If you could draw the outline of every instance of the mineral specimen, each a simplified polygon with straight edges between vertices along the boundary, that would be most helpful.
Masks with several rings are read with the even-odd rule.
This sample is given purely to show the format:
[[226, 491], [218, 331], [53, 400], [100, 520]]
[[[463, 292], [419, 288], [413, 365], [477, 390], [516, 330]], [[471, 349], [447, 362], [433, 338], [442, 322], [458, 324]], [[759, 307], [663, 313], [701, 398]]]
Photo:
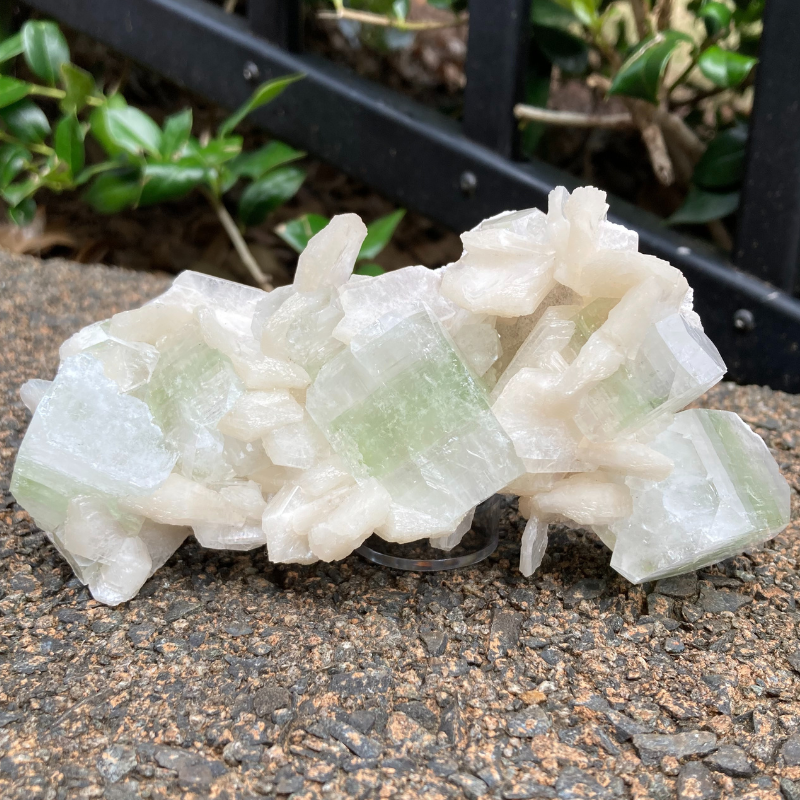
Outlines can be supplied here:
[[591, 528], [612, 551], [611, 566], [635, 583], [698, 568], [758, 544], [783, 529], [789, 521], [789, 489], [763, 441], [731, 412], [681, 409], [722, 378], [726, 368], [692, 309], [692, 293], [680, 271], [655, 257], [639, 254], [636, 234], [606, 220], [605, 195], [594, 188], [552, 191], [547, 214], [535, 209], [498, 215], [463, 235], [462, 259], [436, 272], [417, 265], [372, 278], [351, 274], [367, 229], [355, 214], [338, 216], [312, 240], [300, 258], [294, 285], [265, 292], [186, 271], [161, 298], [81, 330], [60, 347], [61, 364], [54, 381], [30, 380], [20, 391], [33, 416], [15, 466], [11, 490], [98, 600], [111, 605], [130, 599], [191, 531], [205, 547], [244, 550], [266, 545], [272, 561], [305, 564], [344, 558], [373, 533], [397, 543], [426, 538], [443, 551], [456, 547], [471, 525], [476, 506], [497, 492], [519, 496], [519, 510], [528, 520], [521, 542], [520, 570], [530, 576], [545, 557], [549, 523], [569, 521]]

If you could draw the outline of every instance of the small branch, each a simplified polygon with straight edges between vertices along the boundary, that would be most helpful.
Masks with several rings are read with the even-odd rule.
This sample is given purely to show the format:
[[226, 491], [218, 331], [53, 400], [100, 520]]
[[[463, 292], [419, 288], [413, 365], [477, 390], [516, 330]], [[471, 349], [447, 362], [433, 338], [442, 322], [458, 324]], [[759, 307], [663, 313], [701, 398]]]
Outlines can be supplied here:
[[50, 156], [55, 154], [55, 151], [51, 148], [43, 144], [29, 143], [24, 143], [3, 131], [0, 131], [0, 141], [4, 141], [8, 143], [18, 145], [31, 151], [46, 156]]
[[517, 119], [571, 127], [616, 129], [635, 127], [634, 118], [629, 113], [601, 114], [588, 114], [576, 112], [552, 110], [518, 103], [514, 108], [514, 114]]
[[730, 253], [733, 249], [733, 241], [727, 229], [721, 220], [713, 220], [707, 223], [707, 227], [712, 238], [715, 243], [719, 247], [724, 251]]
[[375, 26], [392, 28], [403, 31], [414, 32], [460, 27], [468, 22], [468, 15], [462, 15], [457, 19], [445, 22], [425, 21], [409, 21], [366, 11], [361, 11], [337, 5], [336, 11], [321, 11], [316, 15], [320, 19], [334, 19], [338, 20], [345, 19]]
[[[29, 94], [39, 96], [46, 97], [59, 100], [63, 100], [66, 96], [66, 92], [64, 90], [32, 84], [30, 87]], [[92, 96], [87, 96], [86, 103], [92, 106], [100, 106], [105, 102], [104, 99]]]
[[610, 64], [614, 73], [616, 73], [622, 64], [622, 58], [613, 46], [610, 45], [603, 37], [601, 31], [590, 31], [586, 38], [589, 44], [593, 45]]
[[606, 93], [608, 92], [612, 84], [612, 80], [608, 77], [599, 73], [591, 73], [586, 79], [586, 85], [590, 88]]
[[238, 4], [238, 0], [225, 0], [223, 9], [225, 13], [230, 14], [234, 13]]
[[708, 90], [702, 90], [688, 83], [686, 87], [694, 90], [698, 93], [683, 100], [676, 100], [670, 97], [670, 107], [677, 108], [689, 105], [693, 106], [698, 103], [718, 95], [729, 90], [729, 87], [721, 87], [717, 86]]
[[657, 116], [657, 108], [644, 101], [632, 99], [626, 99], [626, 103], [646, 145], [653, 170], [659, 182], [666, 186], [672, 185], [675, 179], [675, 172]]
[[647, 8], [645, 6], [645, 0], [630, 0], [630, 4], [633, 12], [638, 35], [641, 41], [651, 34], [651, 26]]
[[241, 260], [261, 289], [268, 291], [273, 288], [269, 279], [263, 272], [250, 251], [238, 227], [220, 199], [208, 190], [204, 190], [205, 195], [215, 212], [219, 220], [229, 237]]
[[667, 29], [670, 27], [672, 12], [672, 0], [657, 0], [654, 10], [654, 14], [657, 30], [662, 31]]
[[675, 141], [687, 154], [693, 164], [697, 162], [706, 150], [706, 146], [701, 140], [686, 124], [677, 114], [658, 109], [657, 118], [660, 125], [664, 132], [672, 137]]

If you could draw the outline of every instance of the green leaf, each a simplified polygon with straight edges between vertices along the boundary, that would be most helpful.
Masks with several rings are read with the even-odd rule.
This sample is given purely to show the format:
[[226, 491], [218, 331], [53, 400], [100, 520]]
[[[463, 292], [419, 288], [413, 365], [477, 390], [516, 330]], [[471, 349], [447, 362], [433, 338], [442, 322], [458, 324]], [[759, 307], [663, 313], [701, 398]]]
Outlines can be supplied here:
[[98, 176], [84, 193], [83, 198], [97, 211], [101, 213], [115, 213], [137, 204], [142, 190], [142, 185], [138, 170], [121, 170], [112, 172], [106, 172]]
[[22, 172], [30, 161], [31, 154], [28, 150], [21, 146], [16, 144], [5, 144], [0, 147], [0, 188], [4, 188]]
[[570, 0], [569, 7], [573, 13], [581, 23], [589, 27], [596, 23], [597, 19], [597, 12], [598, 4], [597, 0]]
[[149, 205], [182, 197], [207, 179], [207, 172], [204, 168], [193, 165], [185, 165], [180, 162], [150, 163], [144, 167], [144, 183], [139, 201], [140, 206]]
[[732, 16], [732, 11], [723, 3], [716, 0], [710, 0], [702, 5], [696, 14], [704, 21], [708, 37], [716, 36], [730, 24]]
[[304, 77], [302, 74], [293, 74], [272, 80], [264, 83], [259, 86], [247, 101], [221, 124], [218, 131], [219, 135], [224, 136], [231, 132], [249, 113], [279, 96], [288, 86]]
[[239, 202], [239, 217], [242, 223], [247, 226], [259, 224], [263, 221], [268, 213], [281, 205], [293, 196], [301, 186], [305, 178], [305, 172], [297, 167], [281, 167], [252, 183], [244, 191]]
[[367, 227], [367, 235], [362, 245], [357, 260], [372, 260], [385, 248], [398, 225], [406, 213], [405, 209], [399, 209], [370, 223]]
[[51, 131], [50, 125], [43, 111], [34, 103], [28, 99], [22, 99], [0, 110], [0, 116], [11, 134], [25, 143], [42, 143]]
[[191, 107], [167, 117], [164, 123], [161, 149], [161, 153], [164, 158], [169, 158], [180, 152], [188, 140], [191, 133], [193, 118]]
[[709, 192], [692, 186], [682, 206], [666, 221], [668, 225], [685, 224], [695, 224], [704, 223], [726, 217], [737, 209], [739, 202], [739, 192], [729, 192], [725, 193]]
[[0, 63], [4, 63], [9, 60], [23, 53], [24, 49], [22, 41], [22, 34], [19, 32], [11, 36], [0, 42]]
[[195, 154], [201, 159], [203, 163], [210, 167], [215, 167], [226, 163], [237, 157], [241, 152], [243, 141], [242, 136], [228, 136], [226, 137], [219, 137], [212, 139], [204, 146], [199, 149]]
[[369, 276], [378, 276], [385, 273], [385, 270], [379, 265], [375, 263], [363, 263], [355, 267], [354, 274]]
[[88, 98], [96, 92], [96, 86], [93, 76], [88, 72], [70, 63], [66, 63], [61, 65], [61, 80], [66, 93], [65, 97], [59, 105], [64, 113], [77, 113], [85, 107]]
[[692, 42], [690, 37], [678, 31], [669, 30], [659, 34], [647, 40], [625, 61], [615, 77], [609, 90], [609, 94], [623, 95], [642, 99], [654, 104], [658, 103], [658, 93], [666, 67], [677, 46], [683, 42]]
[[765, 0], [745, 0], [742, 2], [736, 2], [737, 8], [734, 12], [733, 19], [736, 26], [749, 25], [762, 20], [765, 4]]
[[302, 253], [311, 238], [325, 228], [330, 221], [330, 219], [322, 215], [310, 213], [279, 225], [274, 229], [277, 235], [298, 253]]
[[16, 206], [8, 208], [7, 213], [10, 220], [18, 226], [24, 226], [30, 224], [35, 218], [37, 208], [36, 203], [32, 197], [27, 197]]
[[531, 7], [531, 15], [530, 20], [532, 24], [541, 26], [565, 29], [573, 23], [577, 22], [577, 17], [568, 9], [553, 0], [533, 0]]
[[82, 171], [85, 163], [84, 131], [82, 125], [74, 114], [64, 116], [58, 123], [55, 132], [54, 143], [56, 154], [60, 160], [66, 164], [69, 168], [71, 175], [76, 175]]
[[748, 131], [746, 125], [742, 124], [722, 131], [716, 135], [695, 167], [692, 181], [701, 188], [711, 190], [729, 189], [740, 184], [743, 179]]
[[122, 149], [136, 156], [144, 152], [159, 157], [162, 140], [162, 132], [153, 119], [137, 108], [129, 106], [118, 108], [109, 108], [106, 117], [108, 134], [113, 142]]
[[37, 175], [25, 180], [6, 186], [2, 191], [2, 197], [10, 207], [14, 207], [20, 204], [24, 200], [36, 192], [40, 185], [40, 181]]
[[235, 176], [247, 177], [256, 180], [276, 167], [302, 158], [307, 154], [279, 141], [273, 141], [258, 150], [248, 153], [243, 153], [229, 163], [228, 167]]
[[89, 119], [91, 133], [108, 155], [113, 157], [123, 152], [123, 148], [116, 144], [109, 131], [108, 120], [109, 113], [113, 110], [128, 107], [125, 99], [120, 93], [109, 96], [105, 104], [94, 109], [91, 113]]
[[584, 72], [588, 63], [588, 47], [584, 41], [563, 30], [557, 28], [535, 25], [532, 26], [533, 40], [539, 47], [549, 62], [556, 65], [565, 72], [574, 74]]
[[30, 91], [31, 85], [27, 83], [5, 75], [0, 75], [0, 107], [5, 107], [27, 96]]
[[732, 88], [740, 85], [747, 77], [757, 62], [756, 58], [723, 49], [715, 45], [702, 52], [697, 64], [704, 76], [717, 86], [725, 88]]
[[117, 170], [124, 166], [116, 161], [107, 161], [92, 165], [82, 170], [74, 179], [75, 186], [80, 186], [86, 183], [97, 175], [112, 170]]
[[69, 50], [66, 40], [56, 24], [49, 21], [31, 21], [26, 22], [22, 27], [21, 32], [24, 57], [28, 65], [33, 72], [50, 86], [54, 86], [59, 76], [61, 65], [69, 61], [70, 57]]

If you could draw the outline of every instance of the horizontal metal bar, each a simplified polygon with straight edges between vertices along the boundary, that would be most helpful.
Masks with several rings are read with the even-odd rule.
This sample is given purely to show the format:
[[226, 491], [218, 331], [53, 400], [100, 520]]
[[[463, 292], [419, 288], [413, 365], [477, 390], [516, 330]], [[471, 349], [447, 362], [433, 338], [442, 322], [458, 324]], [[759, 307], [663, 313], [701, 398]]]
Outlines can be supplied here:
[[[244, 21], [226, 15], [217, 7], [199, 0], [129, 0], [102, 4], [93, 0], [29, 0], [29, 4], [229, 108], [243, 101], [251, 90], [241, 71], [248, 62], [256, 63], [263, 78], [298, 72], [307, 75], [273, 103], [257, 111], [253, 118], [271, 133], [361, 179], [401, 203], [460, 231], [501, 210], [545, 205], [548, 192], [559, 183], [573, 189], [576, 180], [544, 163], [517, 165], [467, 138], [453, 123], [402, 96], [364, 81], [318, 57], [292, 55], [251, 34]], [[721, 262], [715, 252], [698, 242], [665, 229], [658, 219], [623, 202], [611, 199], [614, 218], [639, 231], [641, 248], [681, 267], [696, 290], [696, 306], [709, 333], [728, 364], [730, 377], [741, 382], [761, 383], [789, 391], [800, 391], [800, 302]]]

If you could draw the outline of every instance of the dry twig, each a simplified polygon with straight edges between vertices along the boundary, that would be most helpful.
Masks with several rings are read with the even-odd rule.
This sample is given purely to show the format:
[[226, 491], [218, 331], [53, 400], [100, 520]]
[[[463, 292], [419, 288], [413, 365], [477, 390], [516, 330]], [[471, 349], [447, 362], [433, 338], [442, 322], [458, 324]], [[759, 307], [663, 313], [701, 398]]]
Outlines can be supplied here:
[[670, 27], [672, 12], [672, 0], [657, 0], [654, 10], [654, 16], [657, 30], [662, 31], [667, 29]]
[[342, 7], [338, 7], [335, 11], [329, 11], [323, 10], [318, 12], [317, 16], [321, 19], [334, 19], [338, 20], [345, 19], [375, 26], [394, 28], [402, 31], [415, 32], [435, 30], [457, 27], [468, 23], [468, 16], [464, 14], [453, 20], [441, 21], [410, 21], [370, 12]]
[[204, 191], [205, 195], [215, 212], [220, 222], [228, 235], [242, 262], [251, 274], [259, 288], [269, 292], [273, 287], [269, 279], [264, 273], [250, 251], [237, 225], [219, 198], [209, 191]]
[[655, 175], [662, 185], [671, 186], [675, 179], [675, 172], [658, 118], [658, 109], [645, 101], [625, 98], [625, 102], [629, 109], [636, 125], [639, 129], [647, 150]]
[[645, 5], [646, 0], [630, 0], [630, 4], [633, 12], [638, 35], [640, 40], [648, 37], [651, 33], [651, 25], [648, 10]]
[[539, 122], [563, 126], [587, 128], [621, 129], [633, 127], [635, 123], [630, 113], [595, 114], [547, 109], [518, 103], [514, 108], [515, 117], [522, 120]]

